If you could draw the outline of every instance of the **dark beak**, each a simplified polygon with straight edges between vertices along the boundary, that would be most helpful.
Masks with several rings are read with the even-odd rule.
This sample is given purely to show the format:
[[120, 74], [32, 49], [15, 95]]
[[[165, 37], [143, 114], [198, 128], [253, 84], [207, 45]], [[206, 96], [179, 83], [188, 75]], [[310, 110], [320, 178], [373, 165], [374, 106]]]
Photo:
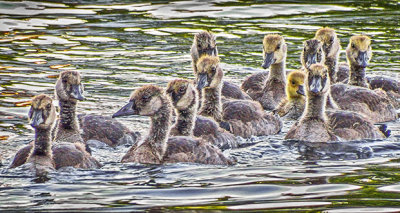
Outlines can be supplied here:
[[313, 64], [316, 64], [316, 54], [311, 54], [313, 55], [308, 55], [307, 59], [306, 66], [309, 67]]
[[301, 95], [305, 96], [304, 87], [303, 85], [299, 85], [298, 90], [296, 92]]
[[210, 56], [217, 56], [216, 52], [216, 48], [209, 48], [211, 49], [207, 49], [205, 53]]
[[174, 103], [178, 102], [180, 97], [179, 96], [179, 95], [174, 92], [172, 92], [171, 95], [172, 99]]
[[360, 66], [364, 68], [368, 66], [368, 60], [367, 51], [363, 52], [359, 52], [357, 59], [357, 63], [358, 62]]
[[320, 93], [318, 92], [322, 91], [321, 77], [319, 76], [313, 76], [311, 82], [309, 84], [310, 91], [314, 93]]
[[207, 74], [198, 74], [197, 88], [198, 90], [202, 90], [204, 87], [208, 86], [208, 81]]
[[30, 122], [30, 125], [35, 128], [36, 127], [37, 127], [44, 122], [42, 111], [43, 110], [33, 110]]
[[216, 46], [213, 50], [213, 56], [218, 56], [218, 51]]
[[274, 52], [270, 52], [272, 53], [267, 53], [265, 56], [264, 62], [263, 62], [262, 66], [265, 70], [266, 69], [272, 64], [275, 62], [274, 56]]
[[127, 104], [118, 111], [112, 115], [112, 118], [124, 116], [133, 115], [138, 115], [139, 112], [136, 110], [136, 106], [134, 101], [129, 101], [128, 104]]
[[77, 84], [75, 85], [71, 85], [72, 88], [71, 97], [78, 100], [82, 101], [86, 98], [83, 95], [83, 88], [81, 84]]

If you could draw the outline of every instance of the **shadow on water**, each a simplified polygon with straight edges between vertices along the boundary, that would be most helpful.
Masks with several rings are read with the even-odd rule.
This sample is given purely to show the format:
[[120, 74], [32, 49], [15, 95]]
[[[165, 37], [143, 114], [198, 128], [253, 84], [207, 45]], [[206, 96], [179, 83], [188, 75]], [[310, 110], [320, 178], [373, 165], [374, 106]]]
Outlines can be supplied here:
[[[133, 89], [149, 84], [156, 84], [164, 87], [168, 81], [177, 78], [193, 78], [189, 51], [194, 34], [203, 30], [212, 30], [217, 36], [218, 47], [226, 79], [238, 84], [249, 74], [261, 71], [262, 54], [261, 43], [263, 36], [268, 33], [281, 33], [288, 44], [287, 66], [290, 71], [301, 67], [299, 58], [303, 41], [314, 36], [315, 30], [326, 25], [336, 28], [344, 48], [351, 35], [363, 32], [372, 37], [374, 53], [368, 75], [384, 75], [397, 79], [400, 68], [400, 43], [399, 34], [400, 4], [396, 1], [332, 1], [316, 4], [312, 1], [291, 1], [268, 2], [240, 1], [156, 1], [98, 1], [66, 0], [62, 1], [0, 1], [0, 210], [89, 210], [101, 212], [139, 210], [251, 210], [304, 211], [361, 212], [365, 211], [386, 212], [398, 212], [399, 186], [399, 124], [395, 122], [387, 123], [393, 135], [385, 140], [339, 143], [303, 143], [283, 140], [285, 134], [293, 123], [286, 120], [281, 134], [265, 137], [256, 137], [244, 142], [243, 147], [225, 152], [237, 159], [238, 164], [232, 167], [188, 164], [178, 164], [158, 166], [119, 163], [121, 158], [130, 146], [107, 147], [96, 144], [92, 148], [93, 155], [105, 165], [99, 170], [78, 170], [67, 168], [47, 174], [46, 178], [36, 178], [22, 168], [8, 169], [10, 159], [18, 149], [32, 140], [34, 132], [27, 123], [28, 102], [34, 94], [45, 93], [53, 96], [53, 86], [60, 71], [67, 70], [79, 70], [83, 77], [87, 100], [79, 103], [78, 112], [110, 115], [124, 104]], [[149, 119], [138, 116], [120, 119], [126, 125], [142, 134], [147, 131]], [[345, 61], [344, 50], [339, 59]]]

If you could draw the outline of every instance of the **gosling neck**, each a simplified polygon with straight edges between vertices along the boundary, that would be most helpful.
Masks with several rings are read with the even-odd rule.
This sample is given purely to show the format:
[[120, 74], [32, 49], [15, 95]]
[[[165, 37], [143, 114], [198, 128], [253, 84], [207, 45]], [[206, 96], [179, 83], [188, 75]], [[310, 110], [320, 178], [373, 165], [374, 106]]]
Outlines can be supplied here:
[[177, 119], [176, 123], [174, 127], [178, 132], [179, 135], [186, 136], [192, 136], [193, 134], [193, 130], [195, 125], [195, 121], [197, 112], [198, 105], [196, 99], [193, 99], [192, 101], [186, 109], [182, 110], [176, 109]]
[[41, 129], [43, 128], [35, 128], [35, 136], [34, 149], [32, 155], [41, 156], [51, 156], [52, 152], [51, 151], [51, 128]]
[[358, 86], [368, 88], [369, 86], [369, 85], [366, 78], [366, 68], [352, 64], [350, 64], [349, 83], [347, 83], [351, 85]]
[[151, 117], [151, 124], [150, 131], [147, 137], [144, 142], [149, 144], [154, 155], [158, 157], [161, 162], [166, 150], [168, 137], [170, 130], [171, 124], [171, 120], [172, 108], [170, 103], [166, 97], [161, 97], [162, 104], [160, 109]]
[[325, 122], [326, 122], [326, 115], [325, 111], [327, 96], [328, 92], [326, 93], [322, 95], [307, 94], [306, 105], [306, 106], [303, 118], [309, 120], [319, 120]]
[[272, 80], [283, 82], [286, 82], [286, 70], [285, 72], [286, 64], [286, 58], [284, 58], [280, 63], [276, 63], [272, 64], [270, 70], [269, 75], [267, 81], [268, 82]]
[[206, 116], [214, 118], [218, 122], [222, 121], [222, 113], [221, 94], [222, 86], [220, 85], [214, 88], [208, 87], [204, 88], [202, 92], [203, 92], [202, 103], [200, 110], [200, 115]]
[[77, 130], [79, 129], [79, 125], [77, 121], [76, 113], [76, 109], [77, 101], [71, 101], [59, 100], [60, 112], [60, 127], [62, 127], [64, 129], [72, 129]]
[[338, 61], [339, 59], [338, 54], [335, 54], [331, 56], [327, 56], [325, 59], [325, 63], [323, 63], [327, 66], [328, 70], [328, 73], [330, 78], [332, 82], [336, 82], [337, 78], [338, 65]]

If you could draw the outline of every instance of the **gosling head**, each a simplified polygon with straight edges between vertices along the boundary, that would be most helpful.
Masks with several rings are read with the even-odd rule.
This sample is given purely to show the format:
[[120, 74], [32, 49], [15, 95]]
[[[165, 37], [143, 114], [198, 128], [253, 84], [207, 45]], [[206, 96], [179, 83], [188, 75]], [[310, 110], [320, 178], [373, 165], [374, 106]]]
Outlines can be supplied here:
[[286, 93], [289, 100], [298, 99], [305, 97], [304, 86], [305, 73], [301, 71], [294, 71], [290, 73], [289, 74], [287, 78]]
[[163, 91], [160, 87], [153, 85], [147, 85], [133, 91], [130, 98], [129, 102], [111, 117], [118, 117], [132, 115], [153, 116], [160, 110], [163, 105]]
[[359, 35], [357, 36], [352, 36], [350, 39], [349, 45], [346, 49], [346, 54], [348, 61], [350, 65], [364, 68], [367, 67], [370, 60], [372, 56], [371, 40], [368, 36], [364, 35]]
[[315, 38], [323, 43], [323, 50], [325, 54], [326, 57], [337, 57], [337, 54], [339, 54], [340, 48], [340, 42], [334, 29], [327, 27], [323, 27], [318, 30], [315, 35]]
[[287, 47], [287, 46], [283, 37], [279, 35], [275, 34], [269, 34], [264, 37], [263, 42], [263, 53], [264, 61], [262, 65], [263, 68], [266, 69], [272, 65], [272, 64], [276, 64], [280, 63], [286, 59]]
[[204, 55], [217, 56], [218, 54], [216, 43], [216, 38], [214, 34], [210, 32], [206, 31], [205, 31], [195, 34], [193, 44], [197, 49], [198, 55], [200, 56]]
[[197, 81], [197, 88], [198, 90], [202, 90], [204, 88], [216, 88], [220, 86], [221, 86], [221, 82], [223, 77], [223, 72], [219, 65], [219, 58], [215, 56], [211, 56], [205, 55], [200, 58], [197, 64], [198, 71], [197, 76], [198, 80]]
[[83, 95], [83, 90], [84, 92], [83, 86], [81, 82], [81, 77], [78, 71], [64, 71], [62, 72], [61, 72], [58, 79], [56, 83], [56, 87], [55, 94], [56, 96], [59, 100], [76, 102], [78, 100], [82, 101], [86, 98]]
[[325, 58], [325, 54], [322, 48], [324, 44], [320, 41], [316, 39], [311, 39], [309, 40], [304, 41], [304, 46], [303, 50], [301, 54], [301, 62], [303, 66], [304, 67], [308, 67], [312, 65], [313, 64], [320, 63], [324, 63]]
[[193, 85], [191, 81], [182, 79], [175, 79], [177, 80], [170, 81], [168, 84], [166, 92], [170, 99], [174, 107], [179, 110], [184, 110], [188, 108], [194, 104], [196, 104], [197, 92]]
[[53, 104], [53, 100], [48, 96], [44, 94], [43, 94], [35, 96], [32, 100], [32, 104], [28, 114], [29, 120], [30, 125], [34, 128], [37, 129], [50, 129], [53, 125], [56, 118], [56, 110], [54, 105]]
[[328, 92], [330, 87], [330, 81], [328, 73], [328, 69], [325, 65], [321, 64], [314, 64], [307, 68], [306, 70], [305, 83], [304, 81], [306, 88], [306, 94], [308, 97], [313, 96], [322, 96]]

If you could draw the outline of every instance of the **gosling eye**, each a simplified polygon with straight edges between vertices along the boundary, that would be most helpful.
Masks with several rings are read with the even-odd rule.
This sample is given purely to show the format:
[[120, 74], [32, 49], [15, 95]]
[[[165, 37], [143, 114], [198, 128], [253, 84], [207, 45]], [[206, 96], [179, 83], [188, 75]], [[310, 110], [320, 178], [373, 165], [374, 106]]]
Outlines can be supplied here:
[[51, 109], [51, 104], [49, 104], [51, 103], [47, 104], [46, 109], [49, 110]]
[[198, 44], [198, 48], [201, 48], [201, 46], [202, 45]]
[[216, 68], [214, 67], [211, 68], [211, 69], [214, 74], [216, 72]]
[[185, 87], [180, 87], [179, 91], [180, 93], [184, 93], [186, 89]]
[[67, 83], [67, 79], [62, 79], [63, 84], [64, 83]]
[[354, 43], [352, 43], [351, 46], [352, 48], [356, 48]]
[[330, 39], [330, 43], [331, 43], [335, 40], [334, 39], [332, 36]]
[[292, 85], [295, 85], [297, 83], [295, 81], [291, 81]]
[[281, 47], [280, 43], [278, 46], [277, 44], [276, 50], [279, 50]]

